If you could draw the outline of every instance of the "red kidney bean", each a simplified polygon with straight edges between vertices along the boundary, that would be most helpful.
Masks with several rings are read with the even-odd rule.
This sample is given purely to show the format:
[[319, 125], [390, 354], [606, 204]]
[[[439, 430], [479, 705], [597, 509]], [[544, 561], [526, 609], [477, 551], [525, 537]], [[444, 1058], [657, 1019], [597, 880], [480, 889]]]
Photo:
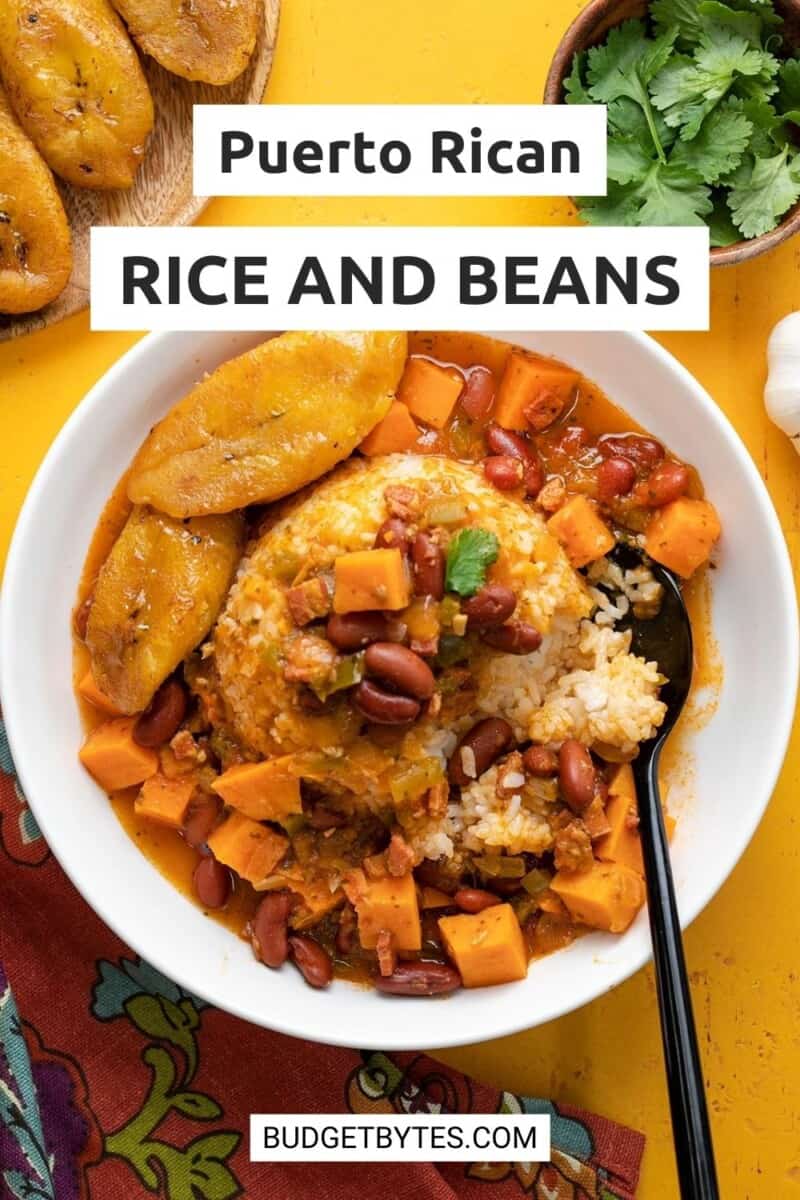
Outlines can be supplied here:
[[[461, 787], [469, 786], [474, 778], [479, 778], [513, 743], [513, 731], [508, 722], [500, 718], [490, 717], [478, 722], [460, 741], [449, 761], [449, 777], [451, 782]], [[462, 753], [464, 749], [473, 751], [475, 769], [475, 776], [469, 775], [465, 772], [462, 760]]]
[[449, 965], [432, 962], [399, 962], [391, 976], [379, 976], [374, 980], [376, 989], [384, 994], [410, 996], [429, 996], [450, 993], [460, 988], [462, 983], [461, 976], [455, 968]]
[[333, 975], [332, 963], [329, 955], [321, 945], [309, 937], [301, 935], [295, 935], [288, 938], [290, 957], [310, 986], [319, 989], [326, 988], [331, 982]]
[[428, 595], [439, 601], [444, 595], [446, 562], [443, 549], [431, 534], [420, 531], [415, 537], [412, 549], [412, 558], [415, 583], [414, 590], [416, 595]]
[[483, 471], [487, 480], [500, 491], [508, 491], [516, 489], [522, 485], [525, 469], [522, 461], [509, 455], [492, 455], [483, 460]]
[[409, 547], [409, 536], [407, 524], [398, 517], [393, 516], [384, 521], [378, 530], [374, 542], [374, 548], [395, 548], [400, 550], [403, 555], [407, 554]]
[[523, 408], [523, 414], [531, 429], [535, 432], [542, 432], [555, 422], [561, 415], [564, 410], [565, 402], [549, 389], [543, 388], [536, 397]]
[[540, 647], [542, 640], [542, 635], [537, 629], [528, 623], [516, 621], [511, 621], [506, 624], [481, 632], [482, 640], [493, 648], [505, 653], [520, 655], [532, 653]]
[[476, 914], [489, 907], [497, 905], [500, 901], [496, 895], [488, 891], [474, 888], [462, 888], [457, 891], [453, 898], [456, 905], [467, 913]]
[[636, 434], [610, 434], [600, 438], [597, 445], [598, 452], [605, 458], [614, 457], [622, 457], [628, 459], [641, 469], [651, 469], [664, 458], [664, 448], [656, 439]]
[[616, 457], [604, 459], [597, 471], [598, 497], [601, 501], [606, 503], [615, 498], [626, 494], [631, 490], [636, 479], [636, 468], [629, 459]]
[[582, 743], [575, 739], [567, 739], [562, 745], [559, 752], [559, 782], [562, 795], [568, 806], [575, 812], [581, 812], [591, 803], [595, 793], [595, 784], [596, 774], [589, 750]]
[[376, 642], [369, 646], [365, 654], [364, 665], [368, 674], [377, 678], [383, 683], [397, 689], [399, 693], [421, 701], [431, 699], [435, 686], [435, 680], [431, 669], [421, 656], [400, 644], [388, 642]]
[[335, 949], [340, 956], [345, 957], [351, 953], [354, 945], [357, 926], [357, 920], [354, 908], [350, 904], [346, 903], [341, 910], [335, 940]]
[[221, 814], [223, 806], [221, 798], [215, 795], [201, 793], [190, 801], [182, 830], [184, 838], [188, 844], [194, 848], [199, 849], [204, 846], [209, 835], [215, 826]]
[[230, 873], [225, 866], [212, 857], [204, 857], [198, 862], [193, 875], [193, 883], [195, 892], [202, 905], [209, 909], [218, 909], [224, 907], [229, 898], [231, 890], [231, 880]]
[[543, 466], [537, 459], [529, 463], [524, 472], [524, 482], [525, 492], [528, 497], [534, 499], [538, 496], [544, 485], [546, 476]]
[[663, 462], [656, 466], [648, 478], [637, 486], [634, 492], [634, 500], [638, 503], [651, 508], [661, 507], [681, 497], [687, 489], [689, 482], [689, 473], [686, 467], [676, 462]]
[[399, 695], [386, 691], [368, 680], [363, 680], [353, 692], [353, 702], [362, 714], [370, 721], [377, 724], [400, 725], [412, 722], [418, 717], [421, 710], [420, 702], [409, 697]]
[[570, 458], [578, 458], [581, 453], [591, 443], [592, 439], [586, 428], [579, 425], [574, 425], [566, 428], [554, 444], [560, 452]]
[[506, 455], [519, 460], [526, 464], [533, 460], [533, 450], [527, 441], [521, 436], [496, 424], [492, 424], [487, 427], [485, 435], [487, 444], [494, 455]]
[[289, 953], [288, 932], [288, 920], [292, 905], [292, 895], [287, 891], [279, 891], [266, 894], [260, 903], [251, 924], [251, 943], [255, 956], [268, 967], [278, 968], [285, 962]]
[[388, 626], [387, 618], [380, 611], [365, 611], [343, 614], [333, 614], [328, 619], [326, 627], [326, 637], [340, 651], [347, 653], [356, 652], [373, 642], [386, 639]]
[[73, 627], [76, 634], [80, 640], [85, 641], [86, 637], [88, 622], [94, 596], [90, 595], [75, 609], [73, 616]]
[[488, 416], [494, 402], [495, 390], [495, 381], [491, 371], [482, 366], [474, 366], [467, 375], [466, 380], [459, 398], [460, 405], [465, 414], [472, 420], [481, 420]]
[[487, 584], [462, 604], [462, 609], [468, 618], [468, 626], [469, 630], [484, 629], [502, 625], [515, 612], [517, 601], [514, 592], [508, 587], [498, 584]]
[[556, 775], [559, 770], [559, 760], [555, 752], [545, 747], [533, 745], [524, 752], [522, 757], [524, 769], [533, 776], [543, 778]]
[[188, 705], [187, 693], [183, 684], [176, 677], [171, 677], [162, 684], [153, 697], [149, 705], [136, 721], [133, 730], [133, 739], [141, 746], [151, 748], [157, 747], [169, 741], [177, 731], [185, 716]]

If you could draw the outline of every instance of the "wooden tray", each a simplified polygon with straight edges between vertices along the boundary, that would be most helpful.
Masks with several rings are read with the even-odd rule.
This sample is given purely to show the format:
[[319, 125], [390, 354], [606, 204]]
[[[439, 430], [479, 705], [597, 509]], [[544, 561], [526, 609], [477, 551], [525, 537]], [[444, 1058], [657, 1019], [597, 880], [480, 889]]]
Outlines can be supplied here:
[[13, 316], [0, 314], [0, 342], [48, 326], [87, 307], [89, 300], [89, 229], [94, 225], [187, 225], [197, 218], [210, 198], [192, 196], [192, 110], [194, 103], [261, 103], [270, 73], [279, 20], [280, 0], [263, 0], [265, 19], [250, 64], [238, 79], [223, 87], [186, 81], [165, 71], [148, 56], [141, 57], [154, 102], [155, 123], [144, 160], [132, 189], [102, 192], [76, 188], [58, 181], [71, 227], [74, 262], [72, 276], [65, 290], [55, 301], [36, 313]]

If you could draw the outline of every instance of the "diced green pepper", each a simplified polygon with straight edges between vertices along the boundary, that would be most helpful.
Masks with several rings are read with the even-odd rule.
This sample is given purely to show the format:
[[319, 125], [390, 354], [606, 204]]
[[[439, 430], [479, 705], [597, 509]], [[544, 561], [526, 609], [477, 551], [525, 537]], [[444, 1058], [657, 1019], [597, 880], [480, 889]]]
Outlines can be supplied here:
[[461, 605], [459, 600], [454, 596], [445, 596], [439, 604], [439, 617], [440, 623], [443, 628], [452, 628], [453, 619], [461, 612]]
[[464, 638], [451, 634], [444, 634], [440, 637], [438, 650], [435, 659], [436, 664], [442, 668], [446, 668], [467, 660], [469, 656], [469, 645]]
[[547, 871], [540, 868], [533, 868], [522, 878], [521, 883], [522, 886], [530, 896], [535, 897], [548, 888], [552, 880], [552, 875]]
[[362, 653], [341, 658], [337, 665], [333, 679], [311, 684], [312, 689], [320, 700], [323, 701], [333, 694], [351, 687], [362, 681], [364, 673], [364, 653]]
[[459, 524], [467, 518], [468, 512], [466, 505], [462, 501], [455, 499], [433, 501], [427, 512], [427, 519], [430, 526], [438, 525], [447, 527]]
[[261, 654], [264, 661], [265, 665], [271, 669], [275, 669], [279, 667], [281, 662], [281, 651], [278, 642], [271, 642], [262, 648]]
[[392, 797], [396, 805], [408, 804], [421, 796], [442, 780], [444, 776], [442, 765], [437, 759], [432, 758], [413, 764], [392, 779], [390, 786]]
[[510, 902], [514, 910], [520, 925], [524, 925], [528, 918], [536, 912], [537, 908], [537, 903], [535, 899], [524, 893], [520, 893], [511, 898]]
[[304, 827], [306, 822], [304, 813], [293, 813], [288, 815], [282, 820], [281, 824], [290, 838], [296, 837]]
[[498, 854], [487, 854], [475, 859], [475, 863], [481, 873], [487, 876], [499, 878], [520, 879], [525, 875], [525, 859], [521, 856], [510, 856]]
[[276, 577], [280, 582], [291, 583], [296, 577], [300, 569], [303, 560], [296, 554], [289, 552], [284, 554], [273, 556], [270, 566], [270, 573]]

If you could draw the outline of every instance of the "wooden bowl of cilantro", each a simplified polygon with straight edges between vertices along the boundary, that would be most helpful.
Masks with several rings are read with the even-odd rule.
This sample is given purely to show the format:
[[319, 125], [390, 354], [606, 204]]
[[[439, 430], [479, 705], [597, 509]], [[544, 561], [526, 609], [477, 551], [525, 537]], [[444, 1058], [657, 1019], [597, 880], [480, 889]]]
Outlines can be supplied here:
[[711, 233], [711, 265], [735, 264], [763, 253], [800, 230], [800, 0], [651, 0], [591, 0], [563, 37], [550, 68], [544, 95], [545, 103], [604, 103], [608, 105], [608, 195], [575, 199], [582, 220], [599, 226], [708, 224]]

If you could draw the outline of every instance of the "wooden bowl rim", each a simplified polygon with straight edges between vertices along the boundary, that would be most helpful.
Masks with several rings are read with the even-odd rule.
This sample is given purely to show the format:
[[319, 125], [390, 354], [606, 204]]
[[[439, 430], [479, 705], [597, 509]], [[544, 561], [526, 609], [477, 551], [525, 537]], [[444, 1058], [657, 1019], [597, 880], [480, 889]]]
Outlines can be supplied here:
[[[97, 192], [101, 212], [72, 211], [80, 195], [92, 196], [55, 178], [67, 210], [73, 246], [73, 265], [70, 277], [63, 291], [43, 308], [23, 313], [0, 313], [0, 344], [45, 329], [86, 310], [89, 304], [89, 234], [91, 227], [109, 225], [180, 227], [194, 223], [214, 197], [193, 194], [191, 179], [192, 109], [196, 103], [263, 104], [274, 60], [281, 10], [281, 0], [259, 0], [262, 18], [256, 45], [247, 65], [236, 79], [221, 87], [176, 76], [143, 51], [138, 52], [158, 106], [161, 93], [166, 90], [169, 100], [158, 108], [158, 120], [151, 136], [162, 149], [167, 145], [179, 147], [179, 159], [155, 165], [149, 151], [132, 187], [122, 192]], [[172, 104], [172, 117], [178, 116], [182, 137], [176, 138], [168, 131], [169, 120], [164, 115]], [[151, 194], [155, 203], [147, 202]]]
[[[543, 99], [546, 104], [562, 104], [563, 84], [574, 55], [578, 50], [587, 48], [591, 43], [593, 33], [606, 15], [615, 7], [616, 0], [590, 0], [571, 23], [557, 46], [546, 79]], [[796, 234], [800, 229], [800, 201], [798, 201], [775, 228], [755, 238], [742, 240], [727, 246], [711, 248], [709, 255], [711, 267], [739, 264], [767, 252]]]

